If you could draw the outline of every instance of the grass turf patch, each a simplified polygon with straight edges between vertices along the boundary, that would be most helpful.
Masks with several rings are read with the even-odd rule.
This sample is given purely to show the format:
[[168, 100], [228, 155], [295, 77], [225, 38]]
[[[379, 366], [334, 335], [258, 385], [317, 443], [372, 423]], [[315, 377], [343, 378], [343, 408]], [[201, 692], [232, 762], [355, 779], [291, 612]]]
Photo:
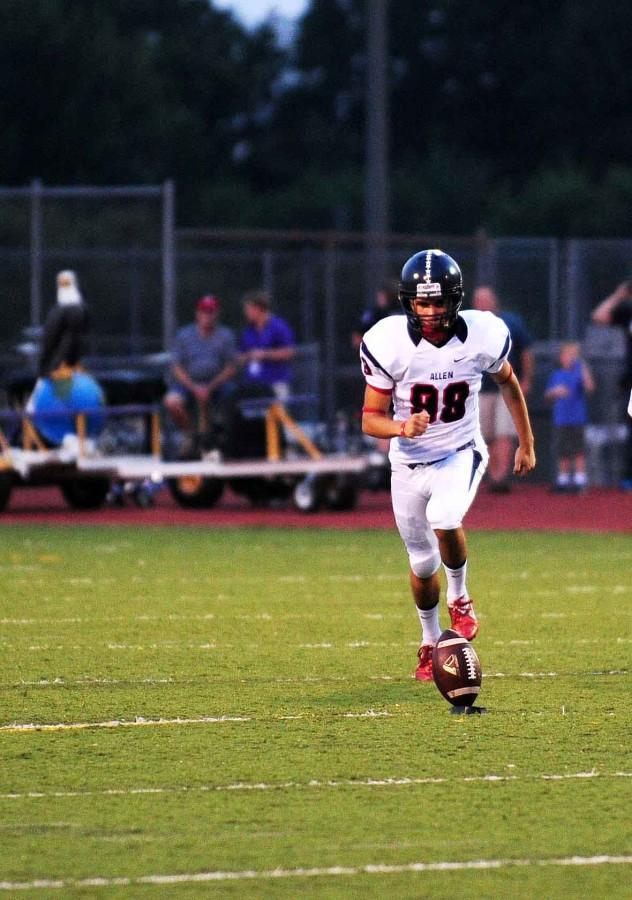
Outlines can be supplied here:
[[[471, 534], [470, 587], [483, 626], [476, 644], [485, 671], [481, 701], [490, 711], [484, 717], [454, 717], [434, 686], [412, 680], [419, 625], [408, 593], [405, 556], [396, 534], [381, 532], [154, 529], [4, 528], [0, 564], [0, 683], [2, 688], [0, 802], [0, 881], [128, 877], [210, 871], [241, 872], [450, 862], [524, 860], [530, 865], [485, 870], [328, 874], [171, 885], [107, 885], [107, 896], [192, 896], [207, 891], [219, 896], [443, 896], [466, 881], [468, 896], [581, 896], [579, 889], [623, 897], [629, 864], [576, 867], [542, 864], [571, 857], [624, 856], [632, 852], [629, 816], [632, 762], [629, 744], [630, 572], [632, 549], [624, 535]], [[30, 724], [71, 727], [60, 730], [14, 730]], [[66, 883], [75, 892], [96, 890]]]

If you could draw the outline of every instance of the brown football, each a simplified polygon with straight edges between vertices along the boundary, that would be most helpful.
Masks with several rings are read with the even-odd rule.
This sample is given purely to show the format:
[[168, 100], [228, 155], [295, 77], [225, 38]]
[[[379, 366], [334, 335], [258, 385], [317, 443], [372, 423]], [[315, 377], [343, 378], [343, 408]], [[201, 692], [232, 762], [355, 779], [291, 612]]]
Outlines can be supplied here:
[[441, 635], [433, 651], [432, 662], [433, 675], [436, 686], [447, 701], [456, 706], [472, 706], [476, 701], [481, 687], [482, 673], [479, 659], [471, 644], [454, 630], [448, 628]]

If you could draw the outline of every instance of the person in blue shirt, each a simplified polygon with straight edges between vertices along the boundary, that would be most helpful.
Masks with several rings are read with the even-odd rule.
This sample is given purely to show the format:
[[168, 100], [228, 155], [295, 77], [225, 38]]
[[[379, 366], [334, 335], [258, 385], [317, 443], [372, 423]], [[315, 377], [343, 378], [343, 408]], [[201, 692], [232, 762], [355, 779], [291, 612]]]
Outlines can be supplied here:
[[560, 367], [552, 372], [545, 390], [545, 398], [553, 404], [553, 425], [556, 433], [557, 445], [557, 472], [554, 490], [560, 492], [582, 492], [587, 486], [585, 458], [584, 428], [588, 421], [587, 394], [592, 393], [595, 387], [592, 375], [586, 363], [582, 360], [579, 343], [568, 342], [561, 345], [559, 353]]
[[282, 318], [272, 313], [269, 295], [263, 291], [253, 291], [246, 294], [243, 299], [243, 311], [247, 324], [240, 336], [238, 345], [239, 355], [239, 362], [242, 367], [242, 380], [245, 385], [255, 385], [269, 387], [279, 400], [286, 400], [290, 393], [291, 362], [296, 352], [294, 334], [288, 323]]
[[212, 418], [212, 410], [229, 395], [231, 381], [236, 373], [236, 356], [235, 339], [232, 330], [218, 324], [222, 305], [216, 295], [205, 295], [198, 300], [195, 310], [195, 321], [183, 327], [177, 332], [171, 354], [171, 363], [166, 377], [168, 389], [163, 404], [177, 428], [190, 435], [199, 424], [204, 429]]

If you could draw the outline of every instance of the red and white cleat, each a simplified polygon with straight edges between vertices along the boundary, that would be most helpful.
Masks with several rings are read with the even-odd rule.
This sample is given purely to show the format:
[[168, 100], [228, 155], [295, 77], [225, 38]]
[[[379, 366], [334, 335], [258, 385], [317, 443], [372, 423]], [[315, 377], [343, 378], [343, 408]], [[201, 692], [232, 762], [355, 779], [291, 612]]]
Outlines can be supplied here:
[[415, 680], [426, 681], [433, 681], [432, 662], [432, 655], [433, 647], [430, 645], [421, 645], [418, 651], [418, 656], [419, 662], [414, 674]]
[[477, 634], [479, 629], [479, 624], [470, 598], [461, 597], [449, 606], [449, 613], [453, 630], [469, 641], [473, 640]]

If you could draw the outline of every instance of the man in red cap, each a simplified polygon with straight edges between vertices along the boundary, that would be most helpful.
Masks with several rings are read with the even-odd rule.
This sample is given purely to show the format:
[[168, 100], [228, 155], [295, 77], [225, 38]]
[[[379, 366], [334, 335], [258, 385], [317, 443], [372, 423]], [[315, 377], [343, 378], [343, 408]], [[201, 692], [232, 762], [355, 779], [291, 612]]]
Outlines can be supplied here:
[[[195, 322], [181, 328], [177, 333], [171, 355], [171, 366], [168, 376], [168, 390], [164, 400], [165, 406], [176, 426], [190, 434], [198, 424], [204, 429], [208, 422], [209, 408], [220, 401], [236, 371], [236, 348], [234, 335], [231, 330], [218, 324], [220, 309], [220, 300], [214, 295], [205, 295], [198, 300], [195, 313]], [[198, 422], [192, 421], [193, 412], [198, 412]]]

